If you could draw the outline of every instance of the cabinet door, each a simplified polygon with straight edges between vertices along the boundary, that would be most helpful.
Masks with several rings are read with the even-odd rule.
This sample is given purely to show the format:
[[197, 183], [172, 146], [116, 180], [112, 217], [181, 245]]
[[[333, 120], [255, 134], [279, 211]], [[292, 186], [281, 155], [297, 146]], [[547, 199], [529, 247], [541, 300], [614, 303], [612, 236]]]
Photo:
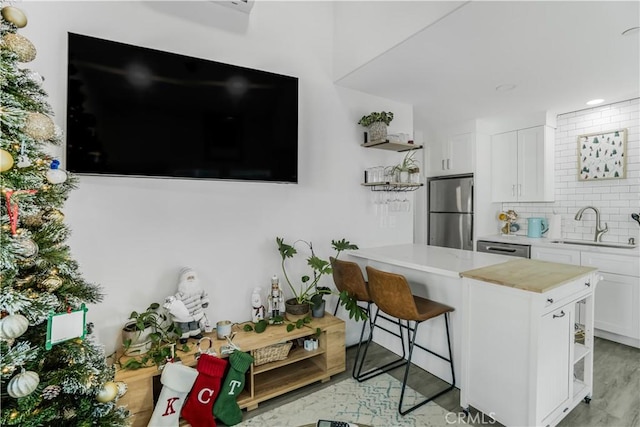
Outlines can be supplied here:
[[581, 261], [581, 255], [580, 251], [574, 250], [532, 246], [531, 251], [531, 258], [544, 261], [548, 261], [567, 264], [580, 265]]
[[542, 201], [545, 197], [545, 135], [543, 126], [521, 130], [517, 131], [518, 137], [518, 174], [517, 195], [519, 201]]
[[491, 165], [492, 201], [496, 202], [517, 201], [517, 185], [518, 167], [517, 162], [518, 150], [517, 131], [493, 135], [491, 138]]
[[475, 146], [475, 138], [473, 133], [468, 133], [466, 134], [456, 135], [449, 138], [448, 147], [449, 155], [445, 162], [447, 167], [447, 174], [461, 174], [472, 173], [474, 169]]
[[440, 176], [446, 174], [446, 159], [448, 155], [447, 140], [436, 140], [428, 145], [428, 176]]
[[572, 325], [573, 307], [571, 303], [541, 317], [538, 353], [539, 357], [538, 361], [537, 414], [537, 420], [542, 420], [570, 399], [570, 385], [572, 381], [570, 368], [572, 363], [570, 349], [573, 344], [572, 333]]
[[595, 328], [628, 337], [635, 338], [640, 338], [640, 319], [638, 308], [640, 305], [640, 280], [636, 277], [601, 272], [603, 279], [598, 283], [595, 293]]

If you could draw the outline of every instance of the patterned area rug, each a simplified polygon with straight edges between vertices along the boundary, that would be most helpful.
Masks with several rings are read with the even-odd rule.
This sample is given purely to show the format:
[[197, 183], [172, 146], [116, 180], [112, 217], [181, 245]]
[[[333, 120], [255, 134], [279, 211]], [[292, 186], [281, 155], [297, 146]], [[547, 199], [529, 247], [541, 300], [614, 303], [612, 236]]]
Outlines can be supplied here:
[[[360, 383], [350, 378], [275, 409], [242, 422], [237, 426], [274, 427], [294, 427], [314, 423], [319, 419], [335, 420], [380, 427], [413, 427], [450, 426], [445, 417], [448, 411], [433, 402], [427, 404], [404, 416], [398, 415], [397, 408], [402, 383], [386, 373], [362, 383]], [[405, 408], [421, 400], [423, 396], [407, 387], [404, 400]]]

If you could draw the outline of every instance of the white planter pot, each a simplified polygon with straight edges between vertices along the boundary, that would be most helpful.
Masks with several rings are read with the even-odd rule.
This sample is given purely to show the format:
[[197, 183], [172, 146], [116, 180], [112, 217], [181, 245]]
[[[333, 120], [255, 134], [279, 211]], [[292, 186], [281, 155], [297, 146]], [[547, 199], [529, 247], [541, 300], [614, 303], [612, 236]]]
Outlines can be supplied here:
[[131, 340], [131, 344], [124, 354], [128, 356], [133, 356], [145, 354], [150, 350], [152, 343], [149, 335], [154, 332], [152, 327], [147, 327], [144, 331], [135, 330], [130, 326], [135, 325], [135, 321], [131, 321], [126, 323], [122, 330], [122, 337], [123, 343], [127, 340]]

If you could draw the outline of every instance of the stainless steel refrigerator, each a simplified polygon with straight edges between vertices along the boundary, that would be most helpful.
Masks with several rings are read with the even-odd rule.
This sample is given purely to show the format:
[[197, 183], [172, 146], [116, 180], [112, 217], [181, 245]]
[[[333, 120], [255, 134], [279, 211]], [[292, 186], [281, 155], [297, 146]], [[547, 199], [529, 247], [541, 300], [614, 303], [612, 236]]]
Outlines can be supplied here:
[[469, 250], [473, 250], [473, 190], [474, 184], [472, 174], [463, 176], [456, 176], [435, 178], [429, 179], [428, 192], [428, 241], [430, 245]]

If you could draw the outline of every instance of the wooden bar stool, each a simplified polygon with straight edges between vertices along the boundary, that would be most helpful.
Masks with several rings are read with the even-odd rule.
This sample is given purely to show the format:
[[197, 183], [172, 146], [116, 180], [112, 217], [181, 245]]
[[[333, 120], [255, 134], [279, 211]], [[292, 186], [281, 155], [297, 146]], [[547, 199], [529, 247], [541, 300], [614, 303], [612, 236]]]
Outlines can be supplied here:
[[[397, 319], [401, 327], [400, 338], [402, 342], [403, 352], [402, 360], [396, 360], [397, 366], [389, 364], [371, 370], [364, 374], [368, 379], [401, 366], [406, 365], [398, 408], [399, 414], [404, 415], [451, 390], [455, 387], [455, 378], [449, 329], [449, 314], [454, 308], [428, 299], [413, 295], [405, 277], [399, 274], [386, 272], [367, 266], [368, 286], [369, 294], [373, 302], [378, 308], [373, 323], [374, 327], [378, 327], [376, 323], [380, 311]], [[447, 388], [406, 409], [402, 408], [405, 391], [414, 347], [417, 347], [449, 363], [451, 368], [452, 381]], [[444, 315], [449, 355], [447, 358], [415, 343], [418, 327], [422, 322], [435, 318]], [[404, 360], [404, 351], [405, 343], [401, 329], [407, 329], [407, 341], [409, 341], [409, 349], [408, 358]], [[366, 356], [366, 351], [372, 339], [371, 333], [365, 347], [362, 364]], [[413, 321], [413, 328], [409, 323]]]
[[[369, 294], [367, 284], [362, 273], [360, 266], [354, 262], [339, 260], [333, 257], [330, 257], [334, 282], [339, 292], [346, 291], [358, 301], [366, 304], [365, 310], [368, 318], [366, 322], [364, 320], [362, 327], [352, 373], [353, 378], [359, 381], [363, 381], [361, 372], [362, 368], [362, 362], [366, 354], [366, 350], [361, 359], [360, 355], [366, 326], [369, 323], [369, 336], [366, 342], [370, 341], [374, 326], [371, 307], [373, 302]], [[334, 311], [335, 316], [340, 304], [339, 300]], [[395, 335], [397, 334], [381, 326], [377, 326]], [[405, 354], [405, 350], [403, 345], [403, 357]], [[386, 319], [394, 322], [394, 319]]]

